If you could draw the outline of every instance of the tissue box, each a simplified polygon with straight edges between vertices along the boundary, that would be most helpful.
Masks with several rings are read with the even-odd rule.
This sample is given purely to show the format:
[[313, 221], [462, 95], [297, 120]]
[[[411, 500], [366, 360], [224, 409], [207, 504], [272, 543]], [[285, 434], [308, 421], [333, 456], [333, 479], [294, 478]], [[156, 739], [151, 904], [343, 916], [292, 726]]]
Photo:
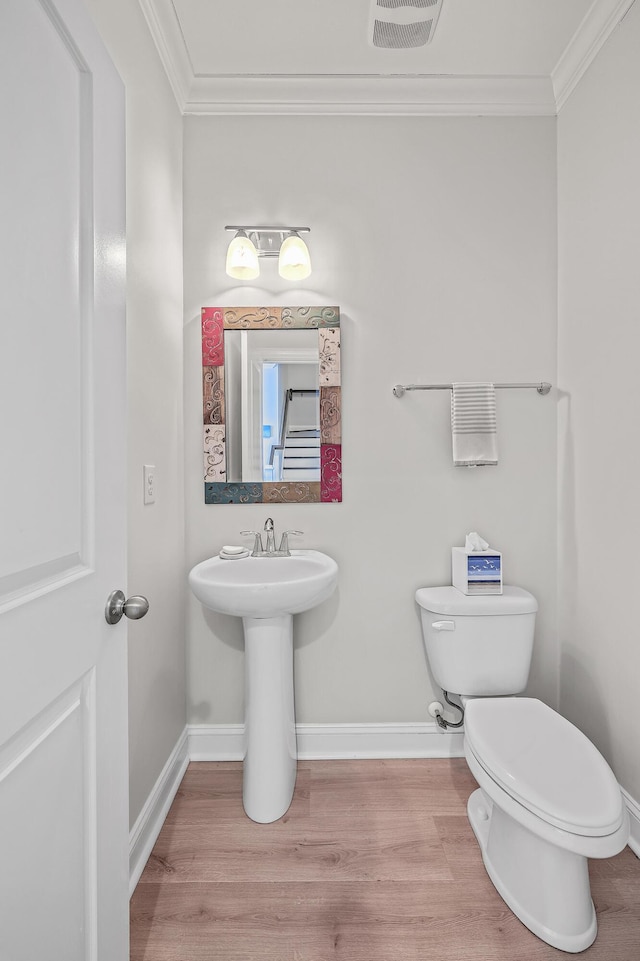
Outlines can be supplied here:
[[476, 551], [470, 551], [465, 548], [453, 547], [452, 552], [452, 585], [464, 595], [495, 595], [503, 593], [502, 572], [502, 553], [494, 550]]

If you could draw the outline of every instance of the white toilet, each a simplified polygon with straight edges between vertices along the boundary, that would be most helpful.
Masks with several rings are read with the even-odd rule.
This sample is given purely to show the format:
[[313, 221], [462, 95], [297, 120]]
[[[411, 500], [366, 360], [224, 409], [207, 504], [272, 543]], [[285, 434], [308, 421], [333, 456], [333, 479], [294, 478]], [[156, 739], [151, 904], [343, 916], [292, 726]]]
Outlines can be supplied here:
[[526, 687], [531, 659], [537, 601], [524, 589], [504, 586], [503, 595], [467, 596], [452, 587], [423, 588], [417, 591], [427, 658], [434, 678], [445, 692], [459, 694], [464, 708], [464, 749], [467, 762], [480, 787], [468, 798], [468, 817], [481, 849], [484, 865], [498, 892], [520, 920], [539, 938], [566, 952], [579, 952], [592, 945], [598, 929], [590, 891], [587, 858], [607, 858], [621, 851], [628, 841], [629, 819], [620, 788], [607, 762], [583, 733], [539, 700], [514, 696]]

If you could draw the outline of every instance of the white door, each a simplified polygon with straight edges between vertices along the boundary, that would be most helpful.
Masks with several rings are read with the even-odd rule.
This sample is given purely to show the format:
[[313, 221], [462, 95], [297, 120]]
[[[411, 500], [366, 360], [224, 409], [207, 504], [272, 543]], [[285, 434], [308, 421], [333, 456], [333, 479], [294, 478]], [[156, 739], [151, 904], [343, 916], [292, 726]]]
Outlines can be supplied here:
[[108, 627], [103, 610], [110, 590], [125, 587], [124, 360], [124, 103], [121, 83], [80, 0], [0, 0], [0, 957], [1, 961], [127, 961], [128, 851], [126, 712], [126, 620]]

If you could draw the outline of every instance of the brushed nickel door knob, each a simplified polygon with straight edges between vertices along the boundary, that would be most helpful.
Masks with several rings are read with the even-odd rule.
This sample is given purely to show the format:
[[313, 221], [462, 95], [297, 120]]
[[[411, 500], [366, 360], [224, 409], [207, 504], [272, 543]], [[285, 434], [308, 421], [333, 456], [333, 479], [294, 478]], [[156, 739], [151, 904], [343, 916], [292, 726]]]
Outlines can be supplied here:
[[131, 619], [139, 619], [145, 616], [149, 609], [149, 601], [143, 596], [135, 595], [125, 599], [124, 593], [120, 590], [115, 590], [108, 597], [105, 609], [105, 618], [108, 624], [117, 624], [121, 619], [123, 615]]

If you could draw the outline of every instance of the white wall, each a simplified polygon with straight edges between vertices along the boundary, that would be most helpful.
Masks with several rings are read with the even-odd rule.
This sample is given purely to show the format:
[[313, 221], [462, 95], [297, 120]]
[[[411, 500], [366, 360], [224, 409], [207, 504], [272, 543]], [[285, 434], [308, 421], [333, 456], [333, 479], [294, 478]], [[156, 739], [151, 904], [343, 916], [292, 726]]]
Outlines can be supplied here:
[[[182, 379], [182, 119], [138, 4], [125, 0], [85, 0], [126, 86], [127, 138], [127, 328], [128, 438], [103, 438], [104, 443], [127, 443], [129, 457], [128, 554], [128, 594], [142, 593], [150, 599], [150, 611], [144, 620], [129, 624], [130, 734], [130, 817], [133, 824], [185, 725], [183, 432]], [[143, 507], [142, 464], [156, 465], [157, 502]]]
[[[500, 461], [498, 468], [457, 469], [452, 466], [448, 392], [412, 393], [400, 400], [391, 395], [394, 383], [490, 380], [501, 382], [556, 380], [556, 143], [554, 119], [475, 118], [187, 117], [185, 121], [185, 344], [187, 567], [216, 552], [222, 544], [241, 542], [240, 529], [261, 527], [269, 514], [278, 528], [305, 530], [299, 545], [328, 551], [340, 563], [340, 591], [320, 608], [297, 617], [296, 690], [298, 719], [303, 722], [425, 721], [431, 693], [414, 594], [416, 587], [450, 582], [450, 547], [463, 543], [465, 531], [478, 530], [503, 553], [507, 581], [530, 588], [541, 604], [530, 690], [555, 706], [557, 693], [556, 597], [556, 400], [530, 391], [500, 391], [498, 398]], [[344, 502], [339, 505], [207, 506], [203, 504], [199, 318], [202, 305], [337, 303], [342, 309]], [[189, 719], [198, 723], [237, 723], [243, 718], [241, 622], [208, 613], [192, 598], [188, 599]], [[274, 262], [266, 261], [257, 285], [233, 285], [224, 273], [227, 222], [308, 224], [314, 272], [301, 290], [279, 279]]]
[[559, 376], [560, 398], [559, 461], [561, 697], [561, 710], [592, 739], [608, 759], [621, 783], [635, 799], [640, 798], [640, 657], [634, 583], [639, 570], [640, 516], [638, 497], [640, 469], [638, 367], [640, 355], [640, 272], [638, 260], [638, 226], [640, 222], [640, 126], [638, 122], [638, 91], [640, 87], [640, 5], [635, 5], [600, 53], [560, 114], [558, 125], [559, 149]]

